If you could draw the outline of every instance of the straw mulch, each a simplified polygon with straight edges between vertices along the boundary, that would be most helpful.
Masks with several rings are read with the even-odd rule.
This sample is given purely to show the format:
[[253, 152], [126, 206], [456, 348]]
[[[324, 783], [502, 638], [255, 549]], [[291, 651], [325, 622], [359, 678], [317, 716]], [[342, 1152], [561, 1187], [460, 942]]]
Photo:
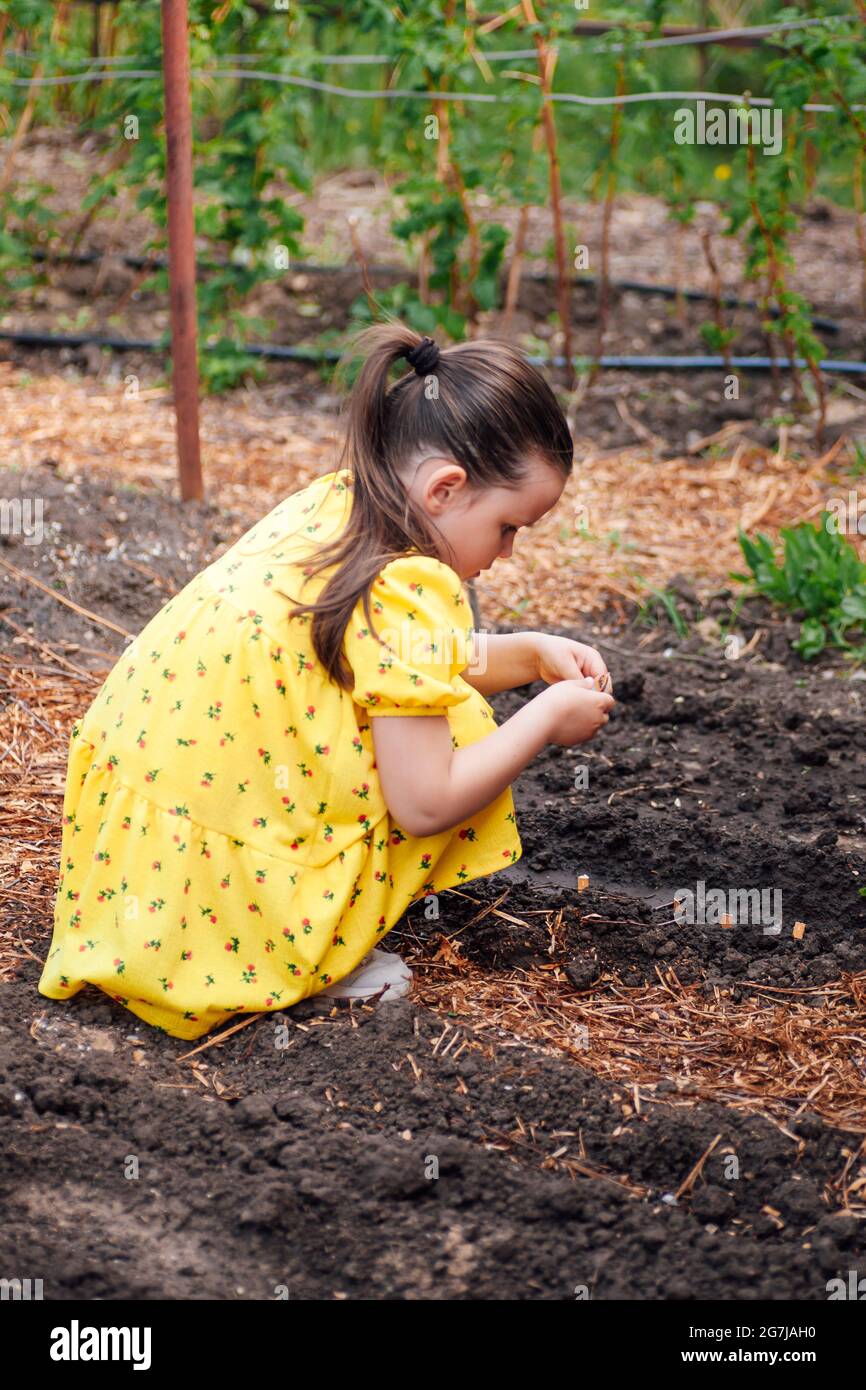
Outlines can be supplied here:
[[649, 588], [663, 589], [675, 575], [686, 576], [701, 597], [728, 584], [731, 570], [742, 572], [746, 567], [737, 537], [738, 527], [750, 533], [757, 527], [773, 535], [780, 527], [816, 518], [830, 496], [847, 496], [848, 484], [832, 483], [834, 461], [841, 471], [849, 443], [844, 437], [821, 456], [800, 460], [789, 457], [784, 426], [775, 451], [749, 441], [747, 424], [733, 423], [702, 442], [709, 453], [655, 460], [651, 443], [595, 456], [589, 441], [577, 441], [575, 470], [556, 509], [518, 540], [512, 561], [498, 561], [493, 574], [477, 584], [484, 611], [491, 621], [510, 610], [524, 622], [569, 625], [579, 611], [589, 612], [611, 606], [625, 616], [622, 600], [645, 602]]
[[[477, 584], [486, 620], [555, 625], [573, 623], [578, 615], [645, 599], [648, 587], [663, 588], [675, 573], [687, 574], [701, 593], [726, 584], [730, 570], [744, 567], [736, 529], [777, 528], [818, 514], [828, 498], [848, 487], [831, 479], [848, 457], [845, 436], [821, 457], [791, 457], [803, 442], [783, 425], [775, 452], [749, 440], [750, 422], [732, 422], [695, 444], [686, 457], [659, 458], [660, 442], [652, 435], [630, 447], [599, 454], [580, 432], [579, 408], [574, 421], [576, 467], [556, 508], [533, 529], [518, 536], [513, 560], [500, 562]], [[8, 363], [0, 363], [0, 450], [8, 466], [30, 467], [49, 456], [65, 476], [78, 472], [172, 493], [176, 486], [174, 421], [169, 390], [159, 387], [143, 388], [135, 399], [126, 399], [124, 385], [52, 375], [29, 381]], [[272, 384], [201, 401], [202, 464], [210, 498], [255, 520], [283, 496], [339, 465], [340, 427], [335, 412], [290, 403], [285, 386]], [[621, 414], [643, 430], [620, 400]]]
[[0, 900], [4, 905], [4, 925], [0, 933], [0, 978], [10, 978], [21, 955], [34, 955], [34, 945], [44, 953], [56, 889], [61, 818], [66, 772], [68, 733], [74, 720], [93, 699], [100, 679], [45, 666], [44, 661], [63, 660], [46, 648], [33, 659], [19, 645], [16, 657], [0, 656]]
[[[461, 958], [458, 945], [442, 935], [437, 953], [406, 954], [417, 968], [413, 999], [444, 1016], [445, 1029], [434, 1051], [455, 1056], [465, 1046], [484, 1046], [491, 1056], [515, 1045], [570, 1059], [612, 1085], [625, 1125], [658, 1104], [679, 1109], [712, 1103], [766, 1118], [802, 1147], [805, 1141], [788, 1129], [807, 1110], [838, 1129], [866, 1137], [866, 1040], [863, 1036], [866, 972], [843, 975], [839, 981], [809, 989], [782, 989], [744, 981], [756, 993], [743, 1002], [733, 1002], [728, 991], [715, 987], [709, 998], [701, 985], [683, 986], [673, 968], [656, 968], [659, 982], [626, 988], [615, 974], [603, 973], [593, 987], [576, 992], [557, 964], [490, 974]], [[842, 1151], [847, 1160], [834, 1186], [842, 1206], [866, 1215], [866, 1138]], [[578, 1131], [541, 1166], [557, 1166], [576, 1172], [587, 1171]], [[520, 1121], [503, 1144], [529, 1147], [536, 1137]], [[660, 1081], [676, 1088], [655, 1096]]]
[[[69, 379], [58, 374], [26, 380], [26, 374], [0, 361], [0, 442], [6, 466], [26, 469], [49, 457], [64, 477], [78, 473], [175, 495], [177, 474], [175, 424], [171, 392], [161, 386], [141, 387], [131, 399], [123, 382]], [[208, 496], [217, 504], [249, 514], [251, 522], [269, 510], [283, 496], [336, 467], [336, 418], [332, 413], [285, 403], [286, 389], [274, 385], [262, 390], [236, 391], [226, 398], [204, 397], [199, 404], [202, 465]]]

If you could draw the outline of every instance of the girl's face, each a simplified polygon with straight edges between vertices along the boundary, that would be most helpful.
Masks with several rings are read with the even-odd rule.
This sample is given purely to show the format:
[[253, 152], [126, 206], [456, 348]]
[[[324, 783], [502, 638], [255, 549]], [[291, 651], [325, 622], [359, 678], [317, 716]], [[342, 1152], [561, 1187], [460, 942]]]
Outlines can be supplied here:
[[452, 557], [444, 553], [439, 557], [452, 566], [463, 580], [474, 578], [500, 558], [509, 558], [515, 537], [522, 528], [530, 527], [555, 506], [567, 481], [558, 470], [533, 456], [524, 479], [517, 487], [497, 487], [473, 490], [462, 466], [453, 460], [440, 456], [430, 456], [419, 463], [409, 486], [409, 496], [428, 516], [451, 549]]

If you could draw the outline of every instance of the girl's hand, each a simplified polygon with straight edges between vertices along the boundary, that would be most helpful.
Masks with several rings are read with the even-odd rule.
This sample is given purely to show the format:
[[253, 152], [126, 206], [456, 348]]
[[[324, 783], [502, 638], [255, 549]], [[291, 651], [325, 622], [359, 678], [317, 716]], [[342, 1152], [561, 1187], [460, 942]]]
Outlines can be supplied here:
[[548, 740], [566, 748], [589, 741], [609, 719], [609, 712], [614, 704], [613, 696], [587, 687], [582, 677], [557, 683], [537, 697], [539, 701], [546, 701], [552, 712], [552, 726]]
[[533, 633], [533, 644], [536, 660], [536, 677], [550, 684], [569, 679], [588, 679], [589, 683], [610, 689], [610, 679], [604, 660], [596, 650], [582, 643], [566, 638], [544, 633]]

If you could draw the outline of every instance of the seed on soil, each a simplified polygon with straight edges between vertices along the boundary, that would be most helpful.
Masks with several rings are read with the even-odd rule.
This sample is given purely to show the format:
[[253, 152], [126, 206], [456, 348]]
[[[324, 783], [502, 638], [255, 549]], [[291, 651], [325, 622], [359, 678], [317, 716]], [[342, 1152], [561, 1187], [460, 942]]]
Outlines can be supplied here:
[[585, 874], [579, 874], [577, 881], [577, 888], [579, 893], [585, 891], [589, 886], [589, 876]]
[[795, 921], [792, 931], [792, 937], [798, 940], [802, 939], [806, 930], [806, 923], [799, 921]]

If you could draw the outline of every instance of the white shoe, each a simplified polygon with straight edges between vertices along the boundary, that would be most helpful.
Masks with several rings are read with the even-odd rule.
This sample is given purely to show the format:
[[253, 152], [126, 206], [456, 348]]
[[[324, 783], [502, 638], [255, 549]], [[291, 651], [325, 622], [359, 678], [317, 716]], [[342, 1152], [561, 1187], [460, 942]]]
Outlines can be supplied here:
[[362, 1000], [382, 994], [382, 1000], [386, 1002], [400, 998], [409, 993], [412, 981], [412, 971], [398, 955], [374, 947], [351, 973], [318, 993], [324, 997], [357, 999]]

